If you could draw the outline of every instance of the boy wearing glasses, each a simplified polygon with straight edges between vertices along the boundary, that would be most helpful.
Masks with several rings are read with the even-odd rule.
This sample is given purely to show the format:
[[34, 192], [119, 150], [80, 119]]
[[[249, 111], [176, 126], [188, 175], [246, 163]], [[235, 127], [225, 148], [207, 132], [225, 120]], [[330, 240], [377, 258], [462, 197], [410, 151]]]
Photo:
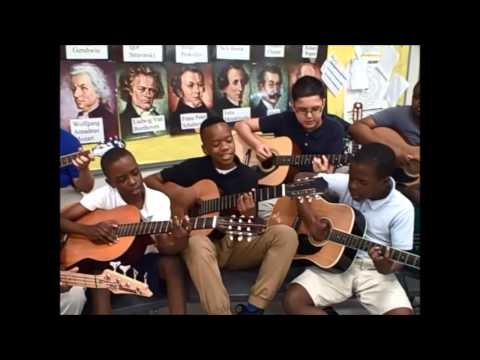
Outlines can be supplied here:
[[[234, 127], [242, 139], [257, 152], [257, 157], [262, 161], [272, 157], [270, 149], [255, 137], [253, 133], [259, 131], [266, 133], [274, 133], [275, 137], [288, 136], [298, 148], [302, 154], [343, 154], [345, 130], [336, 116], [324, 113], [326, 101], [326, 89], [322, 81], [312, 76], [304, 76], [296, 81], [292, 88], [292, 110], [268, 116], [247, 119], [236, 123]], [[270, 215], [276, 199], [259, 203], [259, 216], [267, 219]], [[312, 163], [296, 167], [300, 171], [313, 172]], [[318, 160], [323, 164], [327, 164], [327, 159], [323, 157]], [[330, 164], [328, 172], [332, 173], [336, 169]]]
[[[302, 154], [342, 154], [344, 146], [343, 139], [346, 134], [343, 127], [334, 116], [323, 112], [326, 101], [326, 90], [321, 80], [311, 76], [304, 76], [294, 83], [292, 89], [293, 111], [288, 111], [264, 117], [247, 119], [236, 123], [234, 128], [245, 142], [255, 150], [258, 158], [263, 161], [273, 156], [270, 149], [253, 135], [254, 132], [272, 133], [276, 136], [288, 136], [300, 150]], [[311, 163], [297, 168], [300, 171], [313, 171]]]

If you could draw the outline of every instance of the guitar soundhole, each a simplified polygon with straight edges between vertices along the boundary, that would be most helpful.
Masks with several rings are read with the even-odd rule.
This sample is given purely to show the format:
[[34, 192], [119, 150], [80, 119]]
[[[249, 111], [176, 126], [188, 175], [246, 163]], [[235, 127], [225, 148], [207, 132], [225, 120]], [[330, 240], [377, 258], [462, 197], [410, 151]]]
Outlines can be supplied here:
[[277, 167], [274, 163], [275, 156], [279, 155], [279, 153], [278, 151], [274, 149], [270, 149], [273, 155], [271, 158], [259, 163], [259, 166], [262, 171], [268, 173], [274, 171]]
[[418, 176], [420, 172], [420, 162], [416, 160], [411, 160], [406, 167], [406, 173], [409, 175], [414, 176]]
[[321, 218], [318, 222], [325, 226], [324, 228], [320, 228], [320, 226], [315, 226], [315, 227], [310, 234], [309, 239], [312, 245], [317, 246], [315, 247], [320, 247], [325, 245], [329, 237], [332, 230], [332, 224], [330, 220], [326, 218]]

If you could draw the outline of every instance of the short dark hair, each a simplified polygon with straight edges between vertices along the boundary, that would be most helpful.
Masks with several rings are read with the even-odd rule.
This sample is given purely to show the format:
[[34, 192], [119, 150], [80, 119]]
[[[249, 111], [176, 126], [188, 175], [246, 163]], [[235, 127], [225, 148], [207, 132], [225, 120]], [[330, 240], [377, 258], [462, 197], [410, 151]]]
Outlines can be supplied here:
[[257, 81], [259, 88], [261, 83], [262, 84], [263, 84], [265, 80], [264, 79], [265, 73], [268, 72], [276, 74], [280, 75], [279, 76], [279, 80], [281, 84], [282, 82], [282, 75], [280, 67], [276, 65], [271, 64], [267, 64], [258, 75], [257, 77]]
[[356, 163], [360, 163], [364, 164], [366, 163], [371, 164], [374, 166], [378, 176], [381, 178], [391, 176], [393, 172], [396, 167], [395, 159], [395, 154], [393, 150], [388, 146], [380, 143], [370, 143], [361, 146], [361, 148], [355, 156], [353, 160]]
[[327, 98], [326, 97], [326, 90], [325, 86], [322, 81], [312, 76], [307, 75], [302, 77], [296, 81], [292, 87], [292, 98], [295, 102], [298, 98], [312, 96], [318, 95], [323, 99]]
[[225, 120], [220, 117], [216, 116], [213, 116], [209, 117], [202, 122], [200, 128], [200, 136], [203, 143], [204, 140], [203, 135], [205, 129], [215, 124], [222, 123], [223, 123], [227, 124]]
[[107, 170], [110, 165], [116, 161], [124, 157], [129, 156], [134, 160], [136, 160], [135, 159], [132, 153], [124, 148], [122, 148], [114, 147], [106, 152], [102, 157], [101, 160], [101, 168], [104, 174], [107, 176]]
[[231, 69], [235, 69], [241, 71], [242, 71], [244, 78], [245, 84], [247, 84], [249, 80], [249, 76], [241, 64], [237, 63], [230, 63], [223, 67], [220, 72], [217, 78], [218, 87], [222, 90], [229, 85], [228, 78], [228, 73]]
[[203, 83], [204, 81], [204, 76], [201, 70], [198, 68], [194, 66], [183, 66], [180, 70], [179, 72], [178, 72], [171, 78], [170, 83], [171, 86], [173, 91], [177, 97], [181, 98], [180, 92], [181, 90], [181, 77], [184, 73], [188, 71], [199, 74], [202, 80]]

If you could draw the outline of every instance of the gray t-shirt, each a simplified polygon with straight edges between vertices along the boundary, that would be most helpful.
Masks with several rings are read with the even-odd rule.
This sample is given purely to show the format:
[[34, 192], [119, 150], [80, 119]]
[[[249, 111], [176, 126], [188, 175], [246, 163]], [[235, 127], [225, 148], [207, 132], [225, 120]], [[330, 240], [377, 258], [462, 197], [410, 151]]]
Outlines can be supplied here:
[[392, 128], [404, 136], [411, 145], [420, 145], [420, 128], [415, 122], [413, 115], [411, 106], [396, 106], [398, 107], [388, 108], [372, 115], [377, 126]]

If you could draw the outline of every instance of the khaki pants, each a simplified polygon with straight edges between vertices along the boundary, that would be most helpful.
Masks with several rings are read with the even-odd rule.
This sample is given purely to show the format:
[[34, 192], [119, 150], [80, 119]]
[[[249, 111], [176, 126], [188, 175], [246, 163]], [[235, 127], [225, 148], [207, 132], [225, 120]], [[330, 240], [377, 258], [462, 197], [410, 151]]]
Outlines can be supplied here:
[[244, 239], [240, 242], [229, 240], [227, 236], [213, 243], [207, 236], [190, 236], [189, 245], [182, 253], [191, 277], [199, 294], [202, 306], [208, 314], [231, 314], [229, 295], [222, 281], [220, 269], [238, 270], [252, 268], [261, 264], [255, 284], [251, 287], [249, 302], [260, 308], [265, 308], [274, 297], [285, 278], [298, 247], [298, 238], [294, 229], [285, 225], [275, 225], [267, 228], [265, 233], [249, 242]]

